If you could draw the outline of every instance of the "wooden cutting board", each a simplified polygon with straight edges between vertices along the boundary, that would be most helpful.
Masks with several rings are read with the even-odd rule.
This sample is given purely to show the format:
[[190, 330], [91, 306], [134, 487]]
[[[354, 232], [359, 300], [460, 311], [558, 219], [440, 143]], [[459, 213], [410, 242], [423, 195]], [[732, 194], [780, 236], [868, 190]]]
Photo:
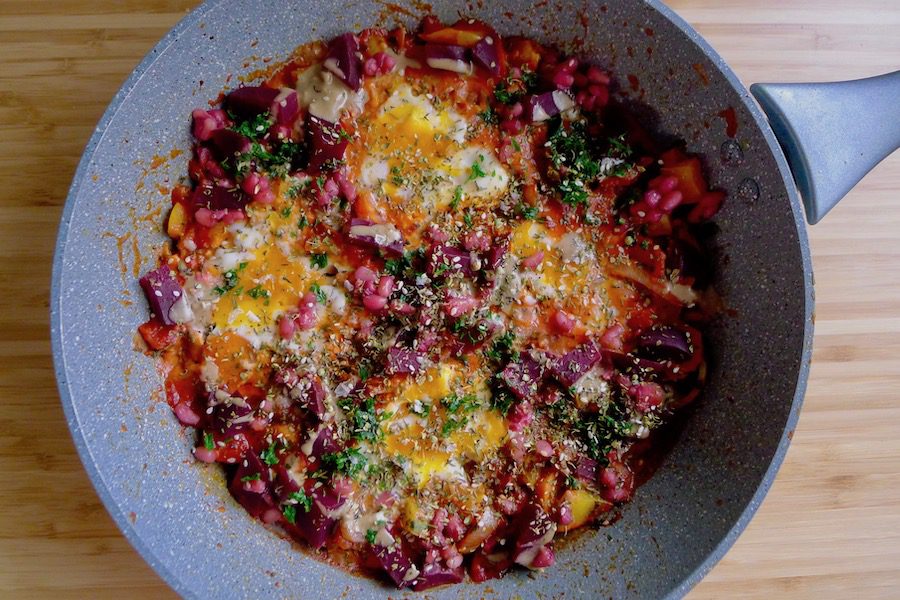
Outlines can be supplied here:
[[[48, 296], [51, 260], [57, 223], [69, 183], [84, 145], [110, 98], [141, 57], [196, 2], [185, 0], [1, 0], [0, 5], [0, 297], [0, 537], [0, 598], [162, 598], [175, 597], [118, 532], [97, 498], [76, 455], [57, 399], [48, 339]], [[817, 285], [816, 341], [808, 396], [786, 462], [759, 513], [731, 551], [690, 596], [693, 600], [728, 598], [900, 598], [900, 157], [899, 153], [879, 166], [820, 224], [810, 230]], [[900, 68], [899, 0], [679, 0], [671, 5], [701, 32], [746, 81], [806, 81], [861, 77]]]

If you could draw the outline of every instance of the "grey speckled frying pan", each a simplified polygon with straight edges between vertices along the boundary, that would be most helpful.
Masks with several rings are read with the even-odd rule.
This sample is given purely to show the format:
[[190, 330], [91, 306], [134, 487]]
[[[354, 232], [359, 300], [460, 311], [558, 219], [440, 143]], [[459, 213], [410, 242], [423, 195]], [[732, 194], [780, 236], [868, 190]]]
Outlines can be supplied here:
[[[813, 223], [869, 169], [898, 146], [900, 75], [835, 86], [762, 86], [754, 91], [771, 117], [774, 130], [732, 71], [688, 25], [657, 1], [522, 2], [507, 0], [473, 3], [437, 0], [432, 10], [446, 21], [461, 13], [492, 22], [502, 34], [519, 33], [556, 44], [609, 67], [619, 78], [621, 96], [639, 105], [659, 130], [685, 139], [689, 150], [703, 155], [714, 186], [728, 190], [728, 201], [716, 220], [715, 250], [722, 256], [716, 285], [733, 313], [717, 322], [710, 333], [711, 382], [658, 473], [643, 486], [616, 525], [577, 537], [558, 553], [558, 564], [543, 574], [516, 573], [483, 586], [467, 584], [428, 593], [429, 598], [513, 597], [680, 598], [722, 557], [752, 516], [772, 482], [793, 431], [807, 379], [812, 337], [813, 285], [799, 187]], [[147, 314], [136, 282], [164, 241], [159, 225], [167, 199], [153, 188], [168, 185], [186, 172], [185, 153], [148, 172], [154, 156], [189, 149], [188, 114], [217, 95], [237, 75], [265, 65], [255, 57], [285, 58], [299, 43], [378, 23], [415, 22], [421, 11], [377, 3], [345, 0], [209, 1], [178, 24], [142, 62], [115, 97], [86, 148], [63, 213], [53, 271], [52, 338], [59, 389], [75, 443], [103, 502], [132, 544], [177, 592], [191, 598], [373, 598], [405, 596], [368, 580], [353, 577], [314, 560], [264, 528], [228, 497], [220, 472], [191, 460], [191, 440], [158, 397], [161, 384], [153, 360], [132, 350], [134, 330]], [[847, 142], [866, 130], [871, 153]], [[847, 109], [864, 95], [863, 110]], [[842, 107], [853, 119], [834, 118]], [[794, 176], [778, 143], [784, 143]]]

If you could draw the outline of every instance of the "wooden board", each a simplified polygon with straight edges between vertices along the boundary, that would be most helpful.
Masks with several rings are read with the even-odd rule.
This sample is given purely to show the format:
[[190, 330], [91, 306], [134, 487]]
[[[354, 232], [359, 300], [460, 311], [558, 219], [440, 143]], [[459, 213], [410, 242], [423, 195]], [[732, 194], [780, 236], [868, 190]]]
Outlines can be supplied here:
[[[0, 5], [0, 285], [0, 473], [0, 596], [46, 598], [162, 598], [175, 597], [123, 538], [101, 506], [77, 458], [57, 399], [48, 338], [48, 289], [57, 222], [74, 169], [84, 145], [109, 99], [141, 57], [195, 2], [184, 0], [1, 0]], [[817, 327], [813, 367], [807, 400], [786, 462], [760, 512], [732, 550], [692, 594], [690, 598], [896, 598], [900, 592], [900, 190], [899, 153], [872, 172], [823, 223], [810, 230], [817, 282]], [[900, 68], [900, 4], [895, 0], [678, 0], [671, 5], [706, 37], [746, 82], [854, 78]]]

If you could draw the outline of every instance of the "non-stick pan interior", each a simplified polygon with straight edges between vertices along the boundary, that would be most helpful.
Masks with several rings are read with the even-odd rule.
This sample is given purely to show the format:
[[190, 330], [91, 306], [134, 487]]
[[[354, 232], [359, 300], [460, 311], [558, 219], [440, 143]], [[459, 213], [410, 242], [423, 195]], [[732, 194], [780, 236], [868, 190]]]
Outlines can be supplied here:
[[[168, 187], [185, 173], [188, 147], [188, 115], [244, 75], [286, 55], [304, 41], [375, 24], [412, 23], [423, 12], [415, 6], [357, 2], [268, 0], [208, 3], [181, 23], [149, 56], [116, 97], [86, 151], [65, 209], [54, 271], [53, 342], [61, 393], [79, 451], [107, 507], [135, 546], [178, 592], [190, 597], [239, 597], [370, 598], [399, 594], [311, 559], [255, 522], [228, 497], [219, 473], [190, 459], [191, 438], [180, 429], [160, 395], [161, 381], [152, 360], [134, 351], [133, 335], [147, 313], [135, 279], [150, 266], [163, 239], [159, 226], [169, 201], [157, 188]], [[760, 129], [748, 95], [719, 60], [666, 9], [637, 1], [524, 3], [497, 0], [487, 3], [433, 2], [433, 11], [447, 21], [462, 13], [487, 20], [505, 34], [519, 33], [561, 45], [613, 69], [624, 97], [644, 108], [660, 130], [687, 140], [689, 150], [703, 154], [714, 184], [730, 194], [711, 242], [719, 256], [718, 288], [728, 309], [711, 333], [711, 382], [656, 476], [642, 488], [616, 524], [578, 537], [558, 554], [558, 565], [543, 574], [517, 573], [484, 586], [465, 585], [429, 593], [429, 598], [536, 596], [643, 598], [681, 595], [723, 554], [756, 506], [780, 459], [804, 385], [811, 318], [811, 277], [805, 236], [793, 192], [784, 186], [786, 167], [770, 135]]]

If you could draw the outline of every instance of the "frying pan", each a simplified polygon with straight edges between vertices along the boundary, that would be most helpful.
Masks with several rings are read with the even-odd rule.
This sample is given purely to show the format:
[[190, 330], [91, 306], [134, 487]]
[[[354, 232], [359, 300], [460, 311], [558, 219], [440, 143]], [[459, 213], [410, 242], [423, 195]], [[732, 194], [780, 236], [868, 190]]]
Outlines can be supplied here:
[[[681, 597], [724, 555], [759, 506], [786, 451], [806, 386], [813, 331], [813, 285], [801, 194], [809, 221], [815, 222], [872, 166], [898, 146], [900, 74], [842, 84], [752, 87], [770, 121], [724, 62], [685, 22], [657, 1], [524, 2], [513, 0], [472, 3], [436, 0], [431, 10], [447, 22], [463, 14], [489, 21], [503, 34], [522, 34], [557, 45], [605, 65], [619, 78], [618, 98], [634, 107], [655, 129], [680, 138], [704, 159], [713, 186], [729, 192], [710, 246], [718, 258], [715, 284], [729, 310], [709, 328], [710, 382], [655, 476], [641, 488], [614, 525], [567, 540], [554, 568], [536, 575], [519, 572], [485, 585], [466, 584], [430, 592], [428, 598], [511, 597]], [[189, 148], [188, 115], [253, 69], [267, 64], [253, 57], [286, 58], [297, 44], [374, 24], [415, 23], [422, 12], [417, 6], [331, 0], [218, 0], [205, 3], [176, 26], [141, 63], [114, 98], [88, 144], [72, 184], [60, 225], [52, 279], [52, 342], [60, 394], [77, 449], [103, 502], [131, 543], [178, 593], [191, 597], [394, 598], [406, 595], [372, 581], [354, 577], [309, 557], [250, 518], [228, 495], [220, 471], [200, 465], [189, 458], [192, 441], [159, 399], [161, 381], [153, 360], [133, 350], [134, 329], [146, 316], [136, 277], [150, 266], [164, 240], [159, 225], [168, 200], [153, 188], [173, 184], [184, 172]], [[853, 141], [866, 136], [866, 148]]]

